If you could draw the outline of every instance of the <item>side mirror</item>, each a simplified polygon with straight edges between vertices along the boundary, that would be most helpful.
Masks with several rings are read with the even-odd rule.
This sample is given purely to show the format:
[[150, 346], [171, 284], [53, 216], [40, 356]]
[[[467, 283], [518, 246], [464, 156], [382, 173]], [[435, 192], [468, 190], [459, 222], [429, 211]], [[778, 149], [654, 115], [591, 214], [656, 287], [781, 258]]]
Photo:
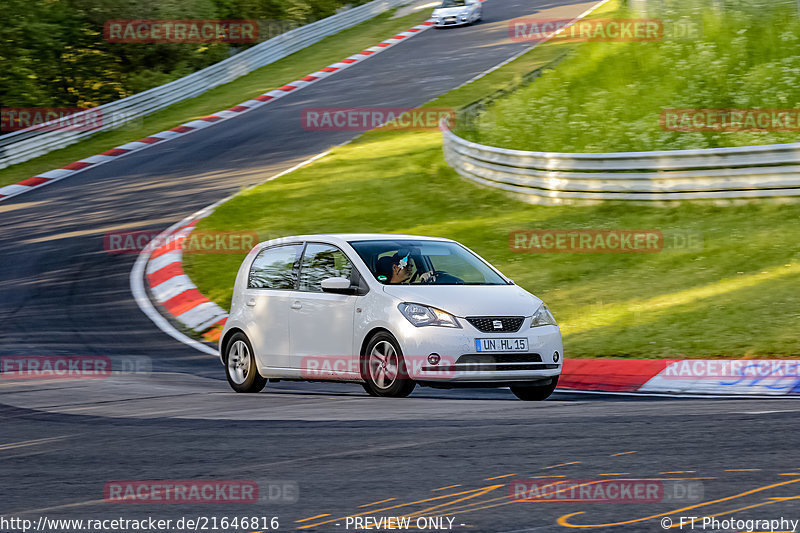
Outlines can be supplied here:
[[322, 280], [321, 287], [324, 292], [340, 293], [349, 294], [354, 294], [356, 289], [355, 287], [351, 287], [351, 283], [349, 279], [342, 277], [333, 277]]

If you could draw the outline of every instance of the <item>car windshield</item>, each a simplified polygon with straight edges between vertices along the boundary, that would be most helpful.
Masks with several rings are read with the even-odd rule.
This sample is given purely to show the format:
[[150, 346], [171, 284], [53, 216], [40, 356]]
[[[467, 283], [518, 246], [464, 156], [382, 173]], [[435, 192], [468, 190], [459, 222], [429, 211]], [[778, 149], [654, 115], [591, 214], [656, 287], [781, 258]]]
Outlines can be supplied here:
[[504, 285], [509, 284], [486, 263], [460, 244], [446, 241], [406, 240], [373, 240], [369, 241], [354, 241], [349, 243], [356, 251], [378, 281], [385, 284], [404, 284], [423, 285], [427, 284], [448, 285], [464, 284], [469, 285]]
[[443, 0], [442, 5], [441, 3], [440, 8], [465, 7], [469, 3], [465, 0]]

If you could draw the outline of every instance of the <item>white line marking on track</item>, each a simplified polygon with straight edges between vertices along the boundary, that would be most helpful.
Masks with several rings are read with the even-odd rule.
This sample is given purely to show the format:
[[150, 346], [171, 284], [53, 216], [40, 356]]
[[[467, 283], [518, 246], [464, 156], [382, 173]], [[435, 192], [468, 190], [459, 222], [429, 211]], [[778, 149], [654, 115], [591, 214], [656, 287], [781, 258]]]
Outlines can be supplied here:
[[62, 440], [71, 437], [71, 435], [60, 436], [24, 441], [14, 443], [0, 444], [0, 451], [42, 444], [49, 442], [54, 441]]

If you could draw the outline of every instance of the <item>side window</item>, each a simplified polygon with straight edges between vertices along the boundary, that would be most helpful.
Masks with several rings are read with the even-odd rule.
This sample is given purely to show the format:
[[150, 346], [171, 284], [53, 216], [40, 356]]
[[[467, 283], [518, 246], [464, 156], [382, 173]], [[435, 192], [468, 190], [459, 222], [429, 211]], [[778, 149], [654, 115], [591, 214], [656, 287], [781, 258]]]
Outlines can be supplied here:
[[316, 292], [322, 292], [321, 280], [331, 277], [342, 277], [350, 279], [352, 270], [352, 264], [341, 250], [333, 245], [308, 243], [301, 263], [299, 285], [299, 291]]
[[262, 250], [255, 259], [250, 270], [248, 282], [248, 288], [283, 289], [294, 289], [295, 283], [295, 276], [294, 265], [302, 247], [298, 244], [273, 247]]

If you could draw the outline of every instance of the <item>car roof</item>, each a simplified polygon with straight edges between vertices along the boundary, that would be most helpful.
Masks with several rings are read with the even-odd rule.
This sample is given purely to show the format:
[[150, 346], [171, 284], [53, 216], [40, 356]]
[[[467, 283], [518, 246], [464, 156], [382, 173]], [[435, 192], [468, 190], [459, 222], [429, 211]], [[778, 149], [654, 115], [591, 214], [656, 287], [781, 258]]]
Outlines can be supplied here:
[[380, 233], [334, 233], [330, 234], [320, 234], [300, 235], [283, 237], [259, 243], [258, 245], [287, 243], [301, 241], [316, 241], [327, 242], [340, 245], [352, 241], [387, 240], [416, 240], [439, 241], [445, 241], [456, 242], [446, 238], [402, 234]]

